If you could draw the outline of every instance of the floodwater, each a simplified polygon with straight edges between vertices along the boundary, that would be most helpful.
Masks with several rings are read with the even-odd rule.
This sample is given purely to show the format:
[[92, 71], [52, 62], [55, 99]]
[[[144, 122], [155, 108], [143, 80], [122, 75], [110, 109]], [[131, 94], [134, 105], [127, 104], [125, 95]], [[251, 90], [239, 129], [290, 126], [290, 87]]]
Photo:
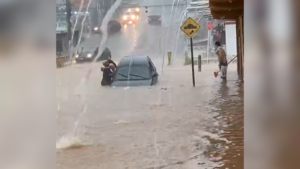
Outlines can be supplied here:
[[[87, 145], [80, 148], [71, 148], [67, 150], [57, 149], [57, 168], [65, 169], [70, 168], [150, 168], [156, 166], [163, 166], [171, 168], [181, 167], [188, 168], [196, 168], [200, 165], [210, 168], [221, 166], [224, 161], [227, 166], [243, 166], [243, 95], [242, 88], [237, 80], [234, 64], [230, 69], [227, 83], [222, 83], [220, 79], [212, 77], [215, 65], [204, 65], [202, 73], [196, 71], [196, 88], [192, 87], [191, 70], [190, 66], [179, 65], [179, 60], [177, 65], [165, 68], [165, 73], [161, 78], [160, 84], [154, 87], [126, 88], [104, 88], [100, 86], [101, 72], [93, 74], [94, 80], [89, 84], [88, 99], [88, 107], [86, 113], [81, 119], [81, 123], [78, 128], [76, 138], [79, 142], [84, 140]], [[61, 137], [72, 133], [74, 121], [82, 110], [82, 106], [75, 90], [74, 95], [61, 97], [60, 107], [57, 120], [57, 144], [64, 144], [59, 141]], [[77, 67], [72, 67], [78, 71], [82, 70]], [[215, 156], [222, 157], [221, 160]]]
[[[86, 86], [79, 86], [81, 80], [86, 74], [91, 64], [80, 64], [65, 68], [57, 69], [57, 121], [56, 146], [57, 150], [56, 157], [57, 169], [163, 169], [172, 169], [181, 168], [185, 169], [202, 168], [210, 169], [243, 166], [243, 87], [236, 77], [236, 63], [229, 66], [227, 83], [222, 82], [219, 78], [214, 78], [213, 73], [217, 68], [217, 64], [203, 65], [202, 72], [198, 72], [195, 66], [196, 87], [192, 87], [191, 66], [184, 66], [183, 52], [184, 46], [183, 35], [179, 35], [177, 57], [171, 66], [164, 66], [164, 72], [160, 74], [158, 85], [152, 87], [118, 88], [100, 87], [102, 75], [100, 68], [102, 63], [97, 63]], [[113, 60], [118, 61], [123, 55], [136, 54], [149, 55], [160, 73], [163, 63], [162, 56], [175, 44], [172, 32], [176, 32], [176, 20], [183, 9], [174, 12], [174, 16], [169, 29], [167, 23], [172, 6], [163, 8], [159, 7], [148, 8], [148, 14], [141, 12], [140, 22], [135, 25], [129, 25], [118, 34], [108, 37], [107, 46], [112, 50]], [[161, 26], [147, 25], [147, 15], [161, 13], [163, 22]], [[99, 37], [95, 35], [85, 41], [88, 46], [100, 42]], [[162, 4], [160, 0], [146, 1], [150, 5]], [[166, 46], [163, 44], [166, 37], [166, 31], [170, 31]], [[171, 0], [164, 3], [172, 4]]]
[[206, 151], [206, 156], [209, 157], [221, 156], [223, 158], [219, 159], [225, 164], [220, 168], [244, 168], [244, 86], [243, 82], [237, 80], [235, 81], [223, 82], [219, 84], [220, 88], [215, 94], [218, 97], [210, 102], [210, 105], [217, 109], [218, 115], [214, 118], [218, 121], [214, 123], [218, 126], [213, 129], [219, 132], [220, 136], [230, 141], [228, 145], [225, 141], [209, 138], [211, 144]]

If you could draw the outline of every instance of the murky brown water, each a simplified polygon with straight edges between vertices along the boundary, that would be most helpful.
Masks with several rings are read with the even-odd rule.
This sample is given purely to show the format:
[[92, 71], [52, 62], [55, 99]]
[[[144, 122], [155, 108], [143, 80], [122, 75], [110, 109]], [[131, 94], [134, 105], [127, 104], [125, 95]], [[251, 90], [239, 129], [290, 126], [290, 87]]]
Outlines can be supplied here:
[[216, 94], [219, 97], [215, 100], [212, 100], [210, 104], [216, 107], [218, 114], [215, 118], [217, 119], [219, 125], [215, 129], [217, 133], [221, 133], [221, 137], [226, 138], [229, 142], [217, 140], [211, 138], [209, 139], [211, 144], [205, 154], [208, 158], [215, 157], [219, 157], [218, 161], [224, 163], [224, 166], [220, 167], [220, 169], [226, 169], [233, 168], [244, 169], [244, 89], [243, 82], [236, 80], [232, 80], [219, 84], [219, 88], [220, 88]]
[[[57, 150], [57, 169], [80, 169], [84, 168], [91, 169], [126, 169], [149, 169], [155, 168], [173, 169], [182, 168], [186, 169], [201, 168], [211, 169], [218, 166], [216, 162], [226, 163], [223, 168], [235, 166], [237, 168], [243, 165], [243, 88], [237, 81], [235, 65], [230, 68], [228, 80], [226, 84], [212, 76], [216, 66], [203, 66], [203, 72], [196, 72], [196, 88], [192, 87], [191, 73], [190, 66], [180, 66], [181, 62], [178, 66], [166, 67], [164, 76], [160, 77], [161, 83], [155, 87], [150, 88], [114, 89], [100, 87], [101, 73], [97, 72], [91, 76], [93, 80], [89, 85], [88, 98], [89, 109], [81, 120], [78, 138], [93, 141], [91, 145], [64, 150]], [[65, 89], [65, 93], [61, 93], [61, 109], [58, 116], [57, 127], [57, 139], [71, 132], [78, 113], [82, 110], [82, 105], [76, 96], [72, 96], [71, 89], [68, 93]], [[68, 82], [80, 82], [73, 77], [80, 76], [81, 69], [74, 67], [72, 71], [74, 76], [69, 76]], [[212, 159], [210, 155], [223, 157], [220, 159]], [[60, 72], [61, 77], [65, 75]]]

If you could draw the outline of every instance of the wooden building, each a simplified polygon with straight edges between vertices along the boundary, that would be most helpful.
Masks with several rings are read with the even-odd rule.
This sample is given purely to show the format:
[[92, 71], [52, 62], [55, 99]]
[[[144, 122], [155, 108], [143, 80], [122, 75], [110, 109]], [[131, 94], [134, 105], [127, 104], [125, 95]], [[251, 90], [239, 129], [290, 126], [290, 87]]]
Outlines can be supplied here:
[[237, 62], [238, 68], [237, 73], [238, 71], [238, 76], [242, 79], [244, 79], [244, 0], [209, 0], [209, 7], [211, 11], [211, 13], [214, 19], [218, 19], [231, 21], [235, 21], [236, 25], [236, 29], [237, 37], [236, 35], [237, 41], [237, 52], [238, 58]]

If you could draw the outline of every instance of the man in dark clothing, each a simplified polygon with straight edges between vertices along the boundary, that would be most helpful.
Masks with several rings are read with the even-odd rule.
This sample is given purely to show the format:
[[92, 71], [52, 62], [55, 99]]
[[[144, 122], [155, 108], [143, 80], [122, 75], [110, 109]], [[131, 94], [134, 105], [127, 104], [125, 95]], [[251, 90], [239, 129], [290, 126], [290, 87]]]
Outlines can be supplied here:
[[111, 69], [113, 68], [109, 65], [111, 64], [115, 66], [114, 67], [116, 68], [116, 64], [113, 61], [109, 59], [110, 60], [108, 60], [103, 63], [104, 67], [101, 68], [101, 70], [103, 73], [103, 77], [101, 83], [102, 86], [109, 86], [111, 85], [115, 70], [116, 69]]
[[113, 72], [110, 71], [112, 70], [108, 67], [106, 67], [102, 69], [103, 73], [103, 77], [101, 83], [102, 86], [110, 86], [112, 82]]
[[113, 60], [109, 59], [106, 61], [110, 64], [112, 64], [116, 67], [114, 68], [117, 68], [117, 66], [115, 62]]

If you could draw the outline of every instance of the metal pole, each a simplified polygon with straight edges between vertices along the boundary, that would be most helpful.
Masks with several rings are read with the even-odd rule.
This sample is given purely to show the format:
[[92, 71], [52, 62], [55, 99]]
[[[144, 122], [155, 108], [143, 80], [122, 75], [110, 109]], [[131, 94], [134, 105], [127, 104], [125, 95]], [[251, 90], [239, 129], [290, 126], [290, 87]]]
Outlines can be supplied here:
[[70, 18], [71, 20], [71, 7], [70, 0], [66, 0], [66, 12], [67, 12], [66, 16], [67, 26], [68, 40], [71, 40], [72, 34], [71, 23]]
[[190, 38], [191, 48], [191, 59], [192, 65], [191, 63], [192, 67], [192, 73], [193, 85], [195, 88], [195, 81], [194, 68], [194, 64], [193, 49], [193, 40], [194, 39]]
[[198, 72], [201, 72], [202, 62], [202, 60], [200, 59], [202, 59], [200, 54], [199, 56], [198, 54]]
[[168, 65], [171, 65], [172, 56], [172, 52], [170, 50], [167, 55], [168, 55]]
[[210, 39], [210, 32], [208, 29], [207, 42], [207, 49], [206, 53], [207, 65], [209, 61], [208, 57], [209, 53]]

